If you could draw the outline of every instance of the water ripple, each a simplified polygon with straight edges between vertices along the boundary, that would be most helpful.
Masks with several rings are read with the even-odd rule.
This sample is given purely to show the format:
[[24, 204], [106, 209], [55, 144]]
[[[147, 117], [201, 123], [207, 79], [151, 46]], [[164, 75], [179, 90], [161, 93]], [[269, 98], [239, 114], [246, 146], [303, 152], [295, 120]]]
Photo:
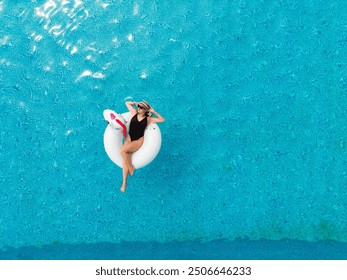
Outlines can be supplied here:
[[78, 51], [77, 42], [72, 42], [67, 40], [66, 36], [71, 34], [78, 29], [81, 24], [89, 17], [89, 12], [84, 6], [82, 1], [75, 1], [74, 3], [64, 0], [60, 2], [51, 0], [49, 0], [41, 6], [35, 8], [35, 16], [39, 18], [44, 30], [49, 34], [56, 38], [57, 42], [72, 54], [76, 53]]

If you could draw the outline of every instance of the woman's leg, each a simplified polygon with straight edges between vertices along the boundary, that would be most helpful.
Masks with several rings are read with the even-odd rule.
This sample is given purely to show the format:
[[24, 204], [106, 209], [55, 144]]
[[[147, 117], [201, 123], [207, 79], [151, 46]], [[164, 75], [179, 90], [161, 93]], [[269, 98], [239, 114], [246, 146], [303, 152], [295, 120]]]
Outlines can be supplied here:
[[127, 165], [125, 164], [123, 164], [123, 182], [120, 190], [123, 192], [125, 192], [125, 189], [127, 185], [127, 179], [129, 170]]
[[129, 145], [130, 142], [131, 144], [130, 136], [128, 135], [124, 142], [124, 143], [120, 151], [120, 153], [123, 158], [123, 168], [124, 170], [125, 165], [128, 169], [129, 172], [129, 167], [132, 165], [131, 162], [131, 156], [129, 160], [129, 155], [124, 153], [125, 148]]
[[131, 143], [130, 136], [128, 136], [124, 142], [123, 146], [120, 151], [120, 152], [123, 158], [123, 165], [126, 165], [131, 176], [132, 175], [133, 175], [134, 168], [131, 162], [131, 153], [126, 152], [128, 149], [129, 144]]
[[134, 166], [132, 165], [131, 158], [132, 153], [124, 153], [124, 155], [122, 155], [124, 160], [124, 164], [127, 165], [128, 171], [130, 174], [132, 176], [134, 172]]
[[131, 155], [141, 147], [143, 143], [143, 137], [138, 140], [134, 141], [130, 141], [129, 137], [126, 139], [120, 152], [123, 158], [123, 184], [120, 191], [124, 192], [127, 184], [127, 181], [128, 171], [132, 176], [134, 172], [134, 167], [132, 164], [131, 159]]
[[121, 154], [123, 158], [123, 166], [122, 170], [123, 178], [123, 182], [120, 190], [123, 192], [125, 192], [125, 189], [127, 185], [127, 179], [129, 171], [128, 163], [127, 162], [124, 158], [122, 151], [123, 151], [123, 147], [130, 143], [130, 136], [128, 135], [124, 142], [123, 146], [120, 151]]
[[143, 143], [144, 138], [143, 137], [139, 139], [134, 141], [125, 141], [123, 146], [121, 150], [121, 154], [125, 163], [128, 167], [130, 175], [133, 175], [134, 170], [134, 166], [132, 165], [131, 158], [132, 153], [136, 152], [142, 145]]

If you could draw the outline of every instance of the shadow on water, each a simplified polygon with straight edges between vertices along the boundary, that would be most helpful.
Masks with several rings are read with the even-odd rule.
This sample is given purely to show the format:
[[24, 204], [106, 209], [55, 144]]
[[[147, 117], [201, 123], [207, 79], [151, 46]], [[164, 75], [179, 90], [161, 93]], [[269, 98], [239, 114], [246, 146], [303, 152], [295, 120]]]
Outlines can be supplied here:
[[257, 241], [245, 240], [237, 240], [233, 241], [221, 240], [216, 240], [208, 242], [191, 241], [162, 243], [154, 242], [133, 242], [109, 243], [83, 244], [70, 245], [64, 244], [54, 244], [41, 247], [36, 247], [32, 246], [17, 248], [6, 248], [0, 251], [0, 259], [7, 260], [95, 260], [103, 259], [104, 260], [110, 259], [131, 260], [191, 260], [189, 259], [206, 260], [210, 259], [219, 260], [228, 259], [245, 260], [340, 260], [347, 259], [347, 243], [341, 243], [333, 241], [313, 242], [290, 240], [289, 239], [277, 241], [261, 240]]

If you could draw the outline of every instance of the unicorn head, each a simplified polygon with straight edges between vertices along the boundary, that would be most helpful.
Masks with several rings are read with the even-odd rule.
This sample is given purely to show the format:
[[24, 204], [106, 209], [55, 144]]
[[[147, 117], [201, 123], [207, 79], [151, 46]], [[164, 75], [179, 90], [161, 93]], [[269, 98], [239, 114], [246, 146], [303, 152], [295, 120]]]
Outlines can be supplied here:
[[105, 110], [104, 115], [104, 117], [106, 121], [113, 129], [117, 130], [121, 130], [123, 134], [124, 139], [125, 138], [127, 133], [126, 122], [122, 115], [118, 114], [114, 111], [109, 110]]

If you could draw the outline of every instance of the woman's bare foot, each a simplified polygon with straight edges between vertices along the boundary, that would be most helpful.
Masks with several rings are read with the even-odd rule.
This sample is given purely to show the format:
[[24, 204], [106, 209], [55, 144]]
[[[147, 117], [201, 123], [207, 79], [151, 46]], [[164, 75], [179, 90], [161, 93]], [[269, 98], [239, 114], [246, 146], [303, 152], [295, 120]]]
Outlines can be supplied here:
[[126, 184], [127, 183], [123, 183], [123, 185], [122, 185], [120, 190], [122, 190], [120, 191], [124, 193], [125, 192]]

